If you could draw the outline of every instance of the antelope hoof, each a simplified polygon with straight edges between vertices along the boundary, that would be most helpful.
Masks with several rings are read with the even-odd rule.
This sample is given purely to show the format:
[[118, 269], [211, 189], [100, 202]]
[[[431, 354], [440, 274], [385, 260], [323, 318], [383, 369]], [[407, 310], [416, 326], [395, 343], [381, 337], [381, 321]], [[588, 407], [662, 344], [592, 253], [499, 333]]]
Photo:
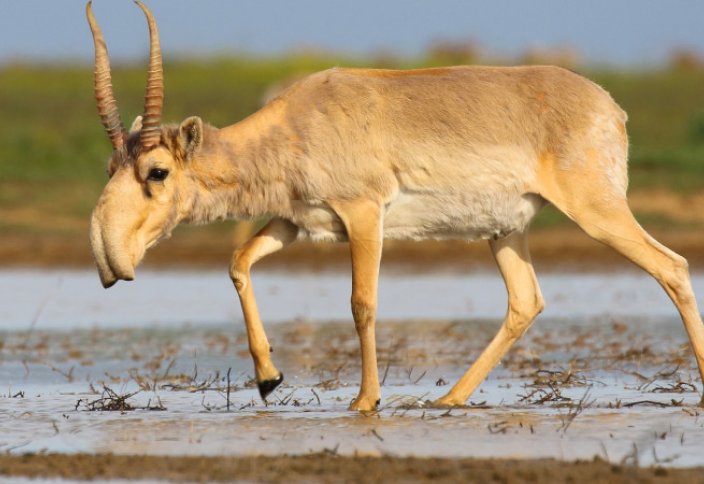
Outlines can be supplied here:
[[376, 398], [370, 397], [359, 396], [349, 405], [349, 410], [353, 411], [368, 412], [375, 411], [380, 404], [380, 398]]
[[278, 377], [274, 379], [265, 380], [257, 382], [260, 395], [262, 400], [266, 401], [266, 397], [274, 391], [283, 381], [284, 376], [281, 372]]
[[461, 401], [449, 395], [446, 395], [434, 401], [430, 404], [430, 407], [435, 408], [443, 408], [447, 409], [452, 408], [461, 407], [465, 406], [465, 401]]

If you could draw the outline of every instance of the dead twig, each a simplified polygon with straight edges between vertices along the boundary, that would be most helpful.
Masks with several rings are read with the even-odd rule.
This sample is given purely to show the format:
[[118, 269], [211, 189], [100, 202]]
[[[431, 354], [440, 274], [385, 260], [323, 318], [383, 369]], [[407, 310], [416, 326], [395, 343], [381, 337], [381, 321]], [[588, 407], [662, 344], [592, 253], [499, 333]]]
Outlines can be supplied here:
[[624, 403], [620, 403], [622, 407], [631, 407], [643, 405], [655, 406], [664, 408], [669, 407], [679, 407], [683, 405], [683, 400], [679, 400], [671, 399], [670, 403], [663, 402], [650, 400], [642, 400]]
[[487, 427], [491, 434], [505, 434], [507, 430], [510, 426], [507, 420], [497, 422], [488, 424]]
[[321, 400], [319, 396], [316, 391], [312, 388], [311, 387], [311, 391], [315, 397], [317, 401], [318, 405], [321, 405]]
[[667, 386], [659, 386], [654, 388], [649, 391], [652, 393], [675, 393], [696, 392], [697, 390], [694, 384], [681, 381]]
[[585, 392], [581, 399], [574, 405], [569, 408], [568, 412], [562, 420], [562, 424], [558, 431], [562, 431], [564, 435], [567, 431], [574, 419], [586, 409], [593, 405], [596, 399], [588, 400], [588, 398], [591, 390], [590, 386]]
[[384, 386], [387, 378], [391, 363], [391, 359], [388, 359], [380, 386]]
[[75, 406], [75, 410], [78, 410], [81, 405], [88, 411], [118, 411], [123, 412], [135, 410], [137, 407], [132, 406], [127, 400], [137, 394], [139, 391], [122, 395], [120, 395], [107, 386], [103, 386], [103, 391], [100, 398], [91, 401], [82, 399], [78, 400]]
[[229, 367], [227, 373], [227, 382], [226, 397], [227, 401], [226, 406], [227, 411], [229, 412], [230, 408], [230, 394], [231, 388], [230, 381], [231, 369], [233, 368]]

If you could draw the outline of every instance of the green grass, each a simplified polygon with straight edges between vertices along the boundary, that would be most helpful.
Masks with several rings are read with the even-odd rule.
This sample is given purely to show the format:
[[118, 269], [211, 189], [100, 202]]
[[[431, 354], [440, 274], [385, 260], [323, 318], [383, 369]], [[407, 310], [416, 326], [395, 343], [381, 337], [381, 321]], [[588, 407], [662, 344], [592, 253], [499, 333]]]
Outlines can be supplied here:
[[663, 71], [658, 72], [594, 73], [589, 77], [604, 86], [629, 115], [628, 131], [631, 144], [630, 163], [631, 188], [660, 187], [689, 192], [704, 188], [704, 71]]
[[[35, 204], [51, 214], [87, 217], [105, 182], [105, 162], [112, 149], [99, 123], [92, 91], [92, 66], [52, 66], [0, 65], [0, 211]], [[704, 186], [704, 72], [692, 71], [632, 72], [586, 72], [587, 76], [604, 86], [629, 114], [629, 134], [632, 146], [630, 168], [632, 189], [657, 187], [687, 192], [699, 190]], [[363, 61], [309, 56], [300, 56], [281, 59], [216, 58], [203, 61], [165, 62], [166, 94], [164, 121], [177, 122], [188, 116], [197, 114], [217, 126], [224, 126], [240, 120], [258, 108], [264, 91], [276, 81], [337, 65], [363, 65]], [[113, 80], [124, 123], [129, 127], [133, 118], [142, 111], [146, 69], [141, 63], [137, 65], [118, 66], [114, 69]], [[395, 66], [409, 67], [437, 64], [433, 59], [421, 62], [395, 61]], [[563, 223], [563, 218], [547, 214], [540, 223], [547, 226]], [[369, 63], [378, 67], [383, 61]]]

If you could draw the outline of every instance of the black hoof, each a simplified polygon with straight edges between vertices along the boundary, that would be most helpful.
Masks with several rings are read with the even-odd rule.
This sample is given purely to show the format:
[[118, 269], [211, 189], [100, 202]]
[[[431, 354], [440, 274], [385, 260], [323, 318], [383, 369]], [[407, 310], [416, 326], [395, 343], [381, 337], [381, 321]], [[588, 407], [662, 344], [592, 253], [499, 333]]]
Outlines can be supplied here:
[[278, 387], [283, 381], [284, 376], [281, 372], [278, 377], [274, 379], [266, 380], [258, 382], [258, 387], [260, 395], [263, 400], [266, 400], [266, 397]]

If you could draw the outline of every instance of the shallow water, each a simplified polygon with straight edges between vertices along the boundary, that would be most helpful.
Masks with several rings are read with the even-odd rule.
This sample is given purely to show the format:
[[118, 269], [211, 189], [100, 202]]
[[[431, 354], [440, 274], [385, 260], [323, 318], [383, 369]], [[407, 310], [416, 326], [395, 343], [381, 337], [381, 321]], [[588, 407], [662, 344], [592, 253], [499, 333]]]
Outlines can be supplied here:
[[[226, 273], [218, 271], [200, 272], [142, 271], [133, 282], [120, 282], [109, 290], [102, 289], [95, 271], [0, 271], [0, 330], [89, 328], [136, 327], [147, 325], [219, 324], [243, 321], [235, 291]], [[502, 318], [505, 312], [506, 292], [499, 272], [479, 272], [464, 276], [455, 274], [425, 275], [380, 275], [378, 314], [380, 319], [447, 319]], [[646, 316], [651, 317], [670, 317], [678, 314], [664, 292], [652, 278], [640, 272], [602, 274], [568, 274], [550, 273], [538, 276], [547, 305], [542, 317]], [[311, 320], [348, 320], [351, 280], [347, 273], [255, 273], [252, 277], [263, 321], [270, 324], [298, 319]], [[704, 300], [704, 273], [693, 274], [693, 285], [699, 300]]]
[[[287, 378], [265, 406], [250, 382], [252, 369], [235, 294], [224, 273], [144, 273], [135, 281], [104, 292], [92, 272], [18, 272], [0, 272], [0, 449], [15, 453], [34, 451], [228, 455], [327, 452], [435, 456], [592, 458], [595, 454], [615, 462], [683, 466], [704, 465], [704, 412], [697, 407], [701, 386], [684, 330], [671, 303], [653, 281], [639, 274], [548, 275], [540, 278], [548, 309], [471, 398], [467, 408], [448, 411], [429, 408], [426, 402], [444, 394], [476, 357], [496, 331], [505, 306], [505, 290], [496, 275], [381, 277], [378, 362], [383, 380], [381, 410], [363, 417], [346, 409], [358, 389], [359, 367], [358, 343], [349, 314], [349, 281], [347, 275], [257, 274], [254, 281], [277, 365]], [[95, 410], [108, 387], [119, 396], [138, 392], [126, 401], [138, 409], [124, 412]], [[694, 277], [695, 288], [704, 288], [704, 276]]]

